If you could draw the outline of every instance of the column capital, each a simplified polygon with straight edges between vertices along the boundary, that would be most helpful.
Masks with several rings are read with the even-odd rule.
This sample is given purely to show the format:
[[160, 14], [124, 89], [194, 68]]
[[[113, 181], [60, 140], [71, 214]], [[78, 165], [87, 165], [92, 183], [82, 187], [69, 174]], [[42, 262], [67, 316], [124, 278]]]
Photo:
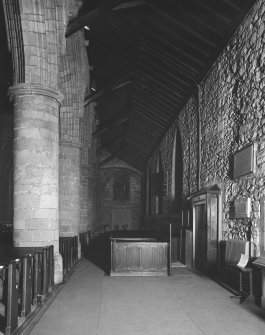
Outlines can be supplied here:
[[32, 84], [20, 83], [13, 86], [9, 87], [9, 95], [11, 100], [13, 100], [14, 96], [23, 96], [27, 95], [38, 96], [42, 96], [50, 98], [54, 100], [58, 103], [61, 104], [63, 100], [64, 96], [62, 92], [60, 91], [44, 85], [38, 84]]

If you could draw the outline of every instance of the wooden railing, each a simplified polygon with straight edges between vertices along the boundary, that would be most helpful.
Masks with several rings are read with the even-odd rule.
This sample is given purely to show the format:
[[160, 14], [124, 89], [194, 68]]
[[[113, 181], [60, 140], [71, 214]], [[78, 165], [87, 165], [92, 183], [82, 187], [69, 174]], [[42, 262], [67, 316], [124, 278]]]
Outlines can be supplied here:
[[[27, 322], [37, 308], [41, 308], [45, 303], [45, 299], [54, 288], [54, 255], [53, 246], [36, 248], [16, 248], [5, 245], [0, 251], [0, 334], [10, 335], [16, 331]], [[59, 242], [59, 248], [63, 261], [63, 273], [65, 278], [72, 268], [78, 259], [78, 236], [73, 237], [60, 237]]]
[[0, 294], [1, 314], [1, 320], [3, 324], [1, 331], [6, 335], [12, 334], [16, 328], [26, 321], [27, 317], [35, 310], [37, 305], [43, 301], [52, 289], [54, 285], [54, 269], [53, 246], [42, 248], [9, 248], [7, 251], [10, 257], [14, 256], [14, 260], [10, 260], [7, 264], [0, 267], [0, 272], [1, 290]]

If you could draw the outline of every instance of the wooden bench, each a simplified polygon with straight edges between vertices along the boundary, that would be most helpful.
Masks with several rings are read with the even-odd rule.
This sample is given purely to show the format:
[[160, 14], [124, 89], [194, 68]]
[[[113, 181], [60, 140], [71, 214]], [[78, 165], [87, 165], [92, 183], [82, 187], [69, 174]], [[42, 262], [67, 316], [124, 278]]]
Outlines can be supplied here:
[[88, 248], [90, 243], [91, 237], [90, 231], [85, 231], [87, 232], [83, 232], [79, 233], [79, 237], [81, 248], [81, 253], [82, 257], [85, 257], [87, 254]]
[[10, 246], [1, 247], [0, 268], [0, 287], [2, 290], [0, 293], [0, 309], [1, 327], [0, 331], [7, 335], [11, 334], [32, 314], [38, 303], [43, 301], [52, 289], [54, 285], [53, 279], [54, 275], [53, 246], [36, 248], [17, 248]]
[[59, 237], [59, 251], [62, 257], [63, 261], [63, 269], [64, 279], [67, 275], [72, 269], [75, 263], [77, 262], [78, 258], [78, 236], [73, 236], [75, 237]]
[[253, 286], [253, 272], [252, 268], [249, 262], [246, 267], [242, 267], [237, 265], [241, 257], [241, 254], [249, 255], [249, 242], [247, 241], [234, 239], [230, 239], [225, 242], [225, 256], [224, 263], [225, 281], [230, 287], [238, 292], [237, 296], [240, 298], [240, 302], [243, 302], [246, 298], [250, 301], [254, 301]]

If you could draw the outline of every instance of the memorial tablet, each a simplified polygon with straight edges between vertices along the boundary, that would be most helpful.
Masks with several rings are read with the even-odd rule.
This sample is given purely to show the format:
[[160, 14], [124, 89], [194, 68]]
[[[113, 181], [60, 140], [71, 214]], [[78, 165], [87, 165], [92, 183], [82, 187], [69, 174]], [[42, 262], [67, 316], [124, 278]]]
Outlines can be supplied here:
[[255, 148], [254, 144], [251, 145], [241, 150], [234, 154], [233, 171], [233, 175], [234, 179], [250, 174], [255, 172]]
[[248, 218], [250, 217], [251, 207], [251, 199], [247, 197], [248, 198], [242, 198], [244, 197], [240, 198], [239, 198], [234, 201], [235, 217], [236, 218]]

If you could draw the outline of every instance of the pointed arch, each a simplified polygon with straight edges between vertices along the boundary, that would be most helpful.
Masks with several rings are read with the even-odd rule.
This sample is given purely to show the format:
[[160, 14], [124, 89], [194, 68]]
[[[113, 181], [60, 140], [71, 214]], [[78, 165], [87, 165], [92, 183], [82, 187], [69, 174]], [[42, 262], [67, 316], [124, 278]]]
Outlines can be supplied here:
[[183, 194], [183, 166], [182, 145], [181, 136], [178, 126], [175, 133], [173, 144], [172, 157], [172, 163], [171, 184], [171, 198], [175, 204], [177, 210], [182, 208]]
[[176, 169], [176, 131], [174, 135], [173, 146], [172, 153], [171, 170], [171, 183], [170, 196], [171, 200], [175, 200], [175, 193], [176, 185], [175, 181]]
[[155, 189], [155, 214], [157, 215], [161, 215], [163, 212], [163, 169], [161, 152], [159, 150], [156, 168], [156, 172], [154, 176], [154, 180], [153, 182]]
[[148, 165], [146, 172], [146, 207], [145, 212], [147, 216], [150, 216], [151, 214], [151, 170], [149, 166]]

